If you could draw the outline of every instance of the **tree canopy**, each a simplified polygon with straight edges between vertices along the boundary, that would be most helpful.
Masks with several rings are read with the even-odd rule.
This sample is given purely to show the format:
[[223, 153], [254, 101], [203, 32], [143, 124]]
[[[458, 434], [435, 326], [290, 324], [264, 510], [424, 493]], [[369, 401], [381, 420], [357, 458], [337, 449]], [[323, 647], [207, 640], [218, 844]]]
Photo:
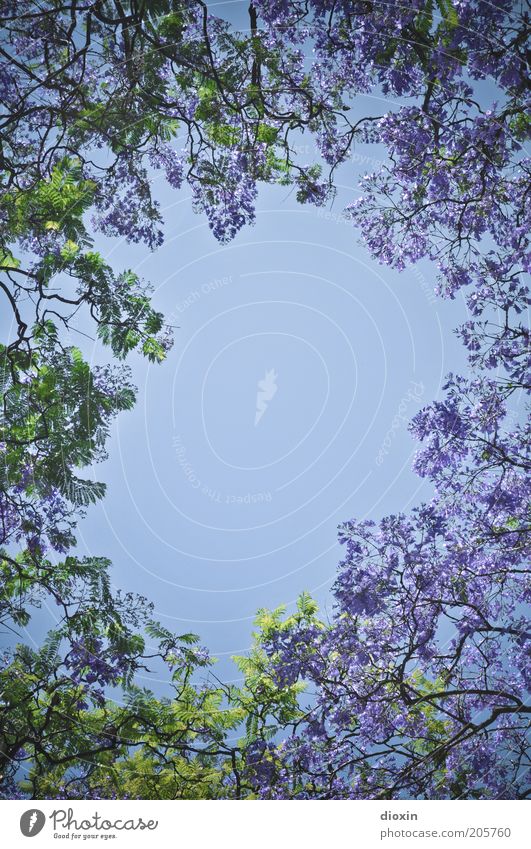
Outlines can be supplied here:
[[[11, 336], [0, 349], [0, 550], [2, 627], [16, 632], [45, 598], [56, 602], [60, 623], [37, 650], [20, 643], [5, 651], [0, 678], [0, 791], [4, 797], [61, 798], [519, 798], [529, 793], [529, 628], [525, 605], [529, 603], [529, 422], [516, 413], [529, 389], [529, 330], [523, 318], [528, 305], [529, 235], [529, 11], [526, 3], [509, 0], [412, 0], [407, 4], [358, 0], [258, 0], [250, 4], [248, 29], [237, 30], [196, 0], [43, 0], [0, 0], [0, 118], [0, 293], [11, 317]], [[172, 328], [150, 302], [150, 285], [128, 269], [114, 270], [93, 247], [95, 231], [156, 247], [163, 243], [162, 214], [151, 188], [156, 169], [175, 190], [188, 183], [196, 212], [206, 216], [214, 237], [224, 243], [252, 221], [260, 182], [295, 186], [299, 202], [326, 205], [334, 195], [334, 174], [358, 142], [384, 145], [388, 159], [362, 182], [362, 196], [345, 211], [376, 260], [402, 270], [424, 257], [436, 264], [441, 298], [464, 292], [471, 318], [456, 330], [468, 353], [469, 375], [448, 374], [444, 397], [424, 407], [410, 424], [419, 445], [414, 470], [435, 485], [431, 502], [374, 522], [347, 520], [338, 530], [346, 551], [333, 588], [334, 617], [325, 624], [311, 598], [303, 593], [295, 613], [259, 611], [254, 650], [237, 661], [245, 679], [240, 688], [215, 680], [208, 653], [192, 634], [173, 635], [153, 620], [148, 601], [111, 590], [108, 560], [73, 556], [76, 526], [86, 507], [104, 496], [104, 486], [84, 476], [87, 466], [104, 458], [111, 419], [134, 405], [135, 391], [127, 365], [91, 367], [69, 339], [75, 316], [85, 313], [116, 361], [136, 349], [161, 364], [172, 343]], [[160, 699], [138, 684], [136, 673], [154, 663], [166, 671], [174, 695]], [[350, 120], [357, 96], [377, 91], [386, 111]], [[310, 133], [317, 146], [315, 161], [303, 163], [296, 147], [302, 133]]]

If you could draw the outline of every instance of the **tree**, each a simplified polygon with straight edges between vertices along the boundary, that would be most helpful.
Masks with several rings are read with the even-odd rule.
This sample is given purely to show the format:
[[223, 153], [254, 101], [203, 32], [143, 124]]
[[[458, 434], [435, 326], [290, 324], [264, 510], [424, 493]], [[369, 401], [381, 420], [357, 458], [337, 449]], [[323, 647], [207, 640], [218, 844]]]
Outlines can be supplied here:
[[[518, 320], [529, 300], [522, 276], [528, 268], [529, 179], [521, 144], [530, 127], [522, 112], [523, 72], [521, 53], [528, 21], [508, 4], [438, 5], [447, 18], [434, 28], [433, 4], [412, 4], [398, 12], [394, 4], [365, 9], [365, 25], [355, 27], [344, 12], [355, 4], [335, 5], [324, 28], [325, 4], [315, 4], [323, 57], [328, 48], [327, 80], [337, 74], [342, 93], [348, 57], [353, 75], [366, 74], [369, 56], [387, 56], [382, 65], [369, 68], [387, 90], [419, 100], [381, 119], [377, 137], [389, 147], [390, 163], [365, 180], [363, 197], [349, 209], [375, 257], [400, 269], [426, 255], [440, 264], [440, 294], [452, 297], [461, 286], [474, 287], [467, 299], [473, 318], [458, 331], [468, 350], [473, 377], [448, 376], [445, 398], [424, 408], [412, 421], [412, 434], [424, 443], [415, 460], [416, 472], [433, 480], [436, 496], [410, 514], [390, 516], [378, 523], [349, 521], [339, 529], [346, 551], [333, 592], [336, 604], [334, 622], [326, 628], [311, 609], [305, 621], [283, 621], [279, 611], [269, 620], [260, 638], [279, 686], [306, 680], [315, 694], [305, 722], [279, 746], [268, 745], [268, 770], [256, 773], [262, 796], [277, 798], [455, 798], [518, 797], [529, 793], [528, 621], [523, 605], [529, 600], [525, 566], [529, 555], [529, 426], [515, 416], [521, 396], [529, 390], [529, 330]], [[488, 74], [497, 78], [501, 105], [485, 110], [475, 98], [472, 83]], [[273, 20], [291, 26], [293, 5], [272, 10]], [[401, 37], [389, 40], [391, 14]]]
[[[1, 2], [4, 37], [0, 45], [2, 93], [1, 140], [1, 288], [12, 314], [15, 337], [0, 350], [2, 387], [0, 496], [3, 596], [0, 615], [5, 628], [26, 623], [32, 607], [46, 596], [57, 600], [62, 623], [38, 652], [20, 645], [6, 659], [2, 691], [16, 685], [1, 705], [4, 793], [13, 795], [18, 763], [29, 761], [31, 795], [307, 798], [521, 796], [528, 792], [526, 624], [522, 602], [529, 601], [524, 566], [529, 549], [529, 428], [517, 413], [528, 384], [529, 333], [521, 317], [528, 303], [529, 164], [523, 149], [530, 132], [526, 106], [529, 15], [523, 2], [470, 0], [375, 4], [362, 0], [251, 3], [248, 33], [237, 32], [197, 1]], [[334, 174], [358, 141], [386, 145], [389, 161], [362, 181], [363, 196], [347, 210], [376, 259], [402, 269], [425, 256], [438, 264], [441, 297], [465, 290], [472, 318], [458, 330], [469, 354], [472, 377], [448, 376], [445, 397], [422, 410], [411, 423], [412, 434], [423, 443], [414, 465], [435, 487], [433, 502], [375, 523], [346, 522], [339, 531], [347, 550], [334, 589], [336, 608], [332, 623], [320, 623], [314, 603], [304, 595], [294, 616], [261, 612], [255, 651], [239, 661], [246, 683], [238, 690], [208, 677], [198, 691], [191, 684], [192, 672], [209, 664], [188, 634], [177, 638], [139, 614], [139, 602], [110, 594], [105, 559], [79, 560], [68, 554], [82, 509], [105, 493], [102, 485], [80, 478], [82, 468], [102, 457], [111, 418], [134, 403], [134, 391], [125, 368], [90, 369], [79, 349], [63, 342], [81, 311], [89, 314], [100, 338], [120, 360], [136, 347], [153, 361], [162, 361], [171, 343], [171, 329], [150, 303], [148, 286], [130, 271], [116, 273], [94, 249], [89, 227], [155, 248], [163, 240], [161, 214], [150, 187], [151, 170], [160, 168], [175, 189], [188, 181], [197, 211], [205, 213], [216, 238], [226, 242], [253, 219], [258, 182], [294, 184], [299, 201], [323, 205], [333, 195]], [[135, 685], [134, 671], [146, 663], [144, 634], [158, 641], [153, 660], [172, 667], [174, 698], [158, 699]], [[357, 95], [374, 90], [405, 104], [380, 115], [348, 117]], [[301, 163], [294, 150], [302, 131], [313, 134], [320, 154], [315, 162]], [[118, 708], [107, 695], [108, 686], [122, 686], [125, 704]], [[495, 85], [495, 104], [488, 103], [483, 82]], [[226, 736], [241, 729], [236, 746]], [[65, 558], [52, 566], [51, 550]]]

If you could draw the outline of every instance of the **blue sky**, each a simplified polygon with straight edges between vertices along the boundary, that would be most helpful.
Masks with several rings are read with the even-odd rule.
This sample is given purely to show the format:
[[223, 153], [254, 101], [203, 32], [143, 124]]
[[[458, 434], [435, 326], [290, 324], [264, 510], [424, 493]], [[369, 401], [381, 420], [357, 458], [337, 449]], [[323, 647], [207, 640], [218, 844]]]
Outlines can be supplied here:
[[[345, 183], [331, 211], [299, 206], [287, 188], [267, 187], [260, 192], [256, 225], [244, 231], [228, 246], [217, 245], [203, 219], [194, 215], [186, 192], [166, 198], [167, 239], [164, 246], [152, 255], [141, 248], [100, 242], [115, 267], [129, 266], [155, 283], [155, 302], [177, 326], [174, 346], [165, 364], [154, 367], [135, 355], [130, 362], [139, 391], [136, 409], [118, 418], [109, 447], [109, 460], [94, 472], [109, 485], [106, 500], [92, 509], [80, 527], [80, 551], [112, 557], [115, 585], [145, 594], [155, 602], [157, 617], [173, 631], [195, 631], [220, 660], [219, 675], [234, 677], [229, 655], [247, 650], [256, 609], [294, 603], [299, 592], [309, 590], [329, 613], [330, 587], [342, 551], [336, 540], [337, 524], [354, 516], [375, 518], [407, 508], [429, 496], [429, 489], [409, 470], [415, 445], [407, 433], [406, 420], [440, 393], [445, 372], [465, 368], [463, 352], [450, 331], [465, 317], [463, 303], [438, 301], [432, 296], [434, 269], [428, 265], [400, 275], [377, 264], [357, 242], [356, 230], [341, 220], [341, 208], [357, 194], [356, 184], [367, 163], [351, 162], [342, 170]], [[265, 400], [255, 425], [259, 391]], [[108, 356], [95, 348], [91, 355], [98, 361]]]
[[[256, 609], [286, 604], [291, 610], [300, 591], [310, 590], [327, 616], [331, 611], [330, 587], [342, 552], [336, 538], [337, 524], [353, 517], [374, 519], [409, 508], [429, 496], [429, 488], [409, 470], [415, 446], [405, 424], [420, 407], [440, 395], [444, 376], [450, 370], [466, 371], [465, 355], [451, 330], [466, 317], [462, 301], [445, 302], [434, 298], [435, 268], [427, 262], [400, 274], [377, 264], [360, 244], [355, 229], [340, 215], [344, 206], [358, 196], [357, 184], [364, 173], [378, 167], [378, 149], [360, 145], [338, 174], [339, 192], [333, 206], [324, 210], [298, 204], [289, 187], [261, 187], [255, 226], [242, 231], [229, 246], [217, 245], [204, 218], [193, 214], [188, 191], [172, 192], [159, 177], [154, 184], [166, 218], [166, 243], [156, 252], [97, 236], [95, 245], [118, 271], [128, 266], [155, 285], [154, 303], [177, 326], [174, 346], [165, 364], [155, 367], [136, 355], [129, 360], [139, 392], [135, 410], [121, 415], [113, 428], [108, 461], [94, 469], [94, 475], [108, 484], [106, 500], [91, 509], [78, 528], [79, 551], [112, 558], [114, 585], [144, 594], [155, 603], [156, 616], [172, 631], [195, 631], [219, 661], [217, 673], [226, 680], [239, 677], [229, 657], [248, 650]], [[71, 335], [95, 363], [109, 361], [109, 352]], [[28, 628], [27, 639], [54, 623], [51, 606]], [[356, 105], [361, 113], [391, 107], [366, 96]], [[300, 159], [312, 162], [315, 155], [310, 137], [301, 137]], [[222, 4], [239, 13], [244, 4]]]

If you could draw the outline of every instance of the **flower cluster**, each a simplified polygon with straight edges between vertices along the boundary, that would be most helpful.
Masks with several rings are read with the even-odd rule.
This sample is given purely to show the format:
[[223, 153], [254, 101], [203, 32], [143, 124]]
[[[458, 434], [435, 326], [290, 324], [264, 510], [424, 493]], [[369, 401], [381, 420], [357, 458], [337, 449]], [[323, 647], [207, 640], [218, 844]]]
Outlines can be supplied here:
[[[296, 731], [262, 753], [264, 764], [257, 768], [252, 753], [249, 776], [263, 798], [511, 798], [526, 794], [528, 758], [529, 624], [524, 612], [531, 590], [525, 566], [529, 559], [530, 432], [522, 405], [529, 388], [529, 331], [520, 318], [530, 301], [523, 275], [529, 267], [528, 162], [522, 152], [529, 125], [522, 121], [522, 66], [517, 49], [493, 51], [488, 37], [503, 21], [510, 4], [456, 3], [438, 26], [448, 30], [443, 49], [430, 49], [437, 29], [424, 3], [381, 5], [350, 29], [341, 14], [356, 14], [356, 4], [315, 4], [319, 51], [329, 51], [328, 66], [319, 70], [321, 82], [336, 75], [336, 91], [345, 94], [345, 83], [361, 89], [372, 77], [388, 92], [414, 101], [380, 118], [372, 128], [373, 139], [387, 146], [389, 161], [363, 180], [361, 198], [349, 207], [374, 257], [401, 270], [425, 256], [439, 264], [439, 294], [452, 297], [464, 286], [472, 318], [457, 330], [467, 349], [472, 375], [448, 375], [443, 397], [422, 409], [411, 421], [411, 434], [421, 443], [414, 469], [434, 484], [433, 500], [407, 514], [390, 515], [379, 522], [346, 522], [339, 530], [346, 551], [334, 587], [335, 615], [326, 628], [317, 618], [278, 621], [263, 631], [260, 642], [269, 659], [269, 673], [281, 687], [305, 682], [311, 697]], [[260, 4], [270, 23], [295, 28], [303, 4]], [[482, 108], [471, 83], [492, 74], [500, 85], [499, 105]], [[320, 137], [323, 155], [333, 161], [339, 146], [336, 138]], [[390, 31], [402, 33], [380, 65], [368, 60], [386, 52]], [[420, 65], [411, 57], [418, 48], [426, 55]], [[415, 46], [408, 35], [423, 32]], [[326, 10], [328, 25], [319, 27]]]

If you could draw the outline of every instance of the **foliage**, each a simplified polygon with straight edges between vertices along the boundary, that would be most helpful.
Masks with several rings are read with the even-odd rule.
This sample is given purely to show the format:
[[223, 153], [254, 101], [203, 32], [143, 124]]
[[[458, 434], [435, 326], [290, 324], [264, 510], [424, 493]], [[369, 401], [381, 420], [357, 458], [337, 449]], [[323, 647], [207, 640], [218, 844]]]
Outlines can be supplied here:
[[[59, 625], [37, 650], [21, 644], [6, 654], [0, 677], [2, 794], [16, 797], [20, 767], [28, 771], [22, 790], [33, 797], [280, 798], [512, 798], [528, 794], [528, 629], [524, 606], [529, 600], [529, 426], [517, 412], [529, 387], [529, 332], [522, 318], [528, 303], [529, 163], [523, 146], [529, 137], [526, 51], [530, 19], [524, 4], [510, 0], [417, 0], [401, 3], [254, 0], [249, 9], [249, 31], [236, 32], [198, 0], [1, 2], [1, 101], [0, 288], [12, 312], [14, 338], [1, 348], [0, 501], [1, 620], [5, 629], [22, 627], [44, 599], [56, 601]], [[323, 624], [313, 601], [303, 594], [295, 614], [260, 611], [254, 650], [237, 662], [245, 680], [240, 689], [216, 681], [207, 655], [189, 635], [173, 636], [151, 620], [147, 602], [111, 592], [108, 561], [72, 557], [75, 525], [84, 508], [104, 494], [104, 485], [82, 478], [83, 469], [103, 458], [111, 419], [135, 401], [126, 367], [90, 368], [79, 349], [64, 340], [86, 320], [119, 360], [136, 348], [153, 361], [162, 361], [171, 343], [171, 329], [150, 302], [149, 287], [129, 270], [117, 274], [94, 249], [89, 228], [156, 248], [164, 238], [161, 212], [151, 190], [151, 174], [158, 168], [176, 190], [187, 180], [196, 210], [206, 215], [216, 239], [226, 242], [253, 219], [259, 181], [293, 184], [301, 203], [325, 204], [333, 195], [334, 174], [358, 142], [385, 145], [389, 158], [363, 180], [361, 197], [347, 209], [375, 259], [402, 269], [426, 256], [438, 265], [441, 297], [463, 291], [472, 317], [457, 331], [469, 354], [470, 376], [448, 375], [443, 397], [418, 412], [410, 427], [420, 445], [414, 468], [435, 485], [432, 502], [376, 522], [348, 521], [339, 530], [346, 552], [334, 586], [335, 616]], [[151, 666], [171, 669], [172, 695], [161, 699], [139, 687], [135, 673]], [[370, 92], [404, 105], [350, 121], [355, 96]], [[295, 151], [302, 132], [310, 132], [318, 147], [317, 161], [302, 163]], [[484, 93], [487, 79], [495, 88], [495, 103]]]

